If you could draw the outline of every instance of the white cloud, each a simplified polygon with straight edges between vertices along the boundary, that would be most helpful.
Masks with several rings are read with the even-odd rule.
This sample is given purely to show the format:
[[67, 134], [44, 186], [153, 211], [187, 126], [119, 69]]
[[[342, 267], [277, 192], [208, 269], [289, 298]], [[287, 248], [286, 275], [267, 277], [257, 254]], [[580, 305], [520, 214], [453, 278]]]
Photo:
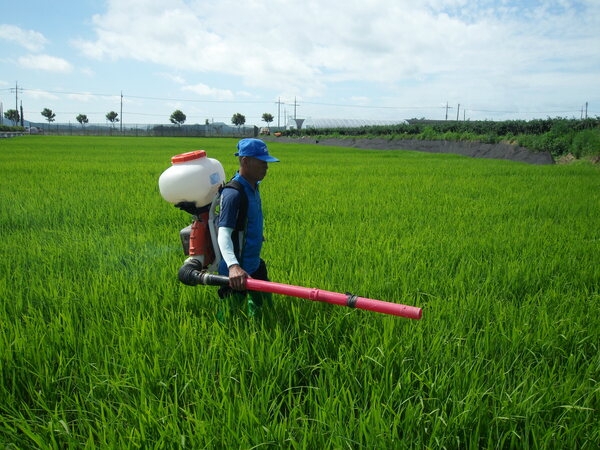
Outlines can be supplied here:
[[59, 97], [53, 93], [41, 90], [27, 90], [27, 96], [32, 99], [39, 100], [55, 100], [59, 99]]
[[185, 79], [182, 76], [174, 74], [168, 73], [158, 73], [157, 75], [163, 78], [171, 81], [175, 83], [176, 84], [182, 85], [186, 83]]
[[67, 61], [61, 58], [42, 54], [32, 54], [18, 58], [19, 65], [28, 69], [32, 69], [63, 73], [68, 73], [72, 71], [72, 65]]
[[98, 97], [95, 95], [91, 93], [73, 93], [71, 94], [67, 94], [66, 96], [68, 99], [80, 102], [89, 103], [89, 102], [98, 101]]
[[31, 30], [24, 30], [17, 26], [5, 24], [0, 24], [0, 38], [9, 41], [14, 42], [30, 51], [35, 52], [43, 50], [48, 41], [41, 33]]
[[[205, 73], [222, 73], [239, 77], [246, 86], [317, 95], [325, 91], [329, 83], [343, 81], [369, 81], [391, 85], [425, 77], [464, 72], [500, 80], [512, 71], [538, 67], [549, 56], [556, 58], [555, 66], [567, 66], [572, 50], [597, 59], [592, 45], [599, 43], [597, 34], [578, 35], [578, 23], [582, 18], [576, 9], [566, 7], [572, 2], [543, 2], [516, 15], [514, 2], [468, 2], [464, 0], [430, 0], [422, 4], [406, 1], [375, 0], [368, 2], [275, 0], [268, 2], [207, 1], [203, 0], [162, 2], [138, 0], [132, 3], [110, 0], [107, 12], [93, 17], [96, 40], [76, 42], [76, 46], [89, 57], [108, 60], [131, 59], [156, 63], [172, 69]], [[202, 85], [187, 88], [203, 95], [228, 94]], [[576, 50], [562, 39], [565, 33], [576, 34], [579, 41]], [[586, 20], [599, 22], [588, 15]]]
[[[62, 95], [60, 100], [84, 101], [90, 92], [124, 93], [130, 116], [162, 117], [165, 98], [179, 103], [175, 106], [201, 122], [204, 117], [230, 118], [234, 102], [241, 102], [235, 109], [258, 119], [267, 109], [290, 113], [295, 98], [299, 102], [298, 114], [309, 116], [438, 117], [447, 100], [456, 108], [487, 111], [496, 111], [551, 110], [556, 105], [600, 104], [596, 88], [600, 73], [600, 2], [596, 0], [483, 0], [476, 2], [465, 0], [370, 0], [366, 2], [339, 0], [260, 0], [239, 1], [227, 0], [132, 0], [127, 2], [109, 0], [93, 7], [97, 15], [81, 11], [74, 29], [48, 23], [43, 28], [46, 37], [34, 29], [39, 20], [13, 22], [21, 27], [0, 24], [0, 67], [9, 87], [13, 78], [36, 88], [59, 83], [68, 91], [82, 91], [84, 95], [73, 98]], [[95, 101], [109, 106], [88, 106], [100, 111], [119, 105], [119, 99], [106, 99], [100, 93]], [[57, 102], [52, 105], [58, 111], [72, 109]], [[79, 53], [60, 47], [69, 42]], [[286, 105], [275, 104], [280, 98]]]
[[89, 67], [84, 67], [80, 68], [80, 73], [81, 73], [86, 76], [91, 77], [95, 75], [95, 73], [93, 69]]
[[189, 85], [182, 88], [185, 92], [186, 91], [192, 92], [204, 97], [208, 97], [212, 99], [219, 100], [231, 100], [235, 97], [233, 91], [213, 88], [201, 83], [193, 85]]

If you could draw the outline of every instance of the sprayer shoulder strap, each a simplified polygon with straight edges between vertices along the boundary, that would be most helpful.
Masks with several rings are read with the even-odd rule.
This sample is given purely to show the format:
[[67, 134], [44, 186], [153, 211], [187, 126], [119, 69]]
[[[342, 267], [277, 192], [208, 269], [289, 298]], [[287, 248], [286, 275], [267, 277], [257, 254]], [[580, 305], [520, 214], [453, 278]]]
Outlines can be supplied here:
[[223, 189], [230, 188], [237, 190], [241, 195], [235, 230], [237, 231], [241, 231], [245, 229], [248, 209], [248, 199], [246, 193], [242, 184], [238, 180], [232, 179], [222, 187]]

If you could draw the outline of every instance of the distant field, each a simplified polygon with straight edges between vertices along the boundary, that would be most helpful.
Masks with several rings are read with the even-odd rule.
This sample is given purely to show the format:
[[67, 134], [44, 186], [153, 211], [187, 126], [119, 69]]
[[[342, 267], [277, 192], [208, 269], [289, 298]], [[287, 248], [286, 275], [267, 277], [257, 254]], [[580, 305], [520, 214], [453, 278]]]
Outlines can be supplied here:
[[274, 313], [261, 324], [240, 319], [221, 326], [213, 319], [219, 303], [214, 288], [182, 286], [176, 273], [183, 260], [178, 234], [190, 217], [162, 200], [156, 182], [174, 154], [201, 148], [222, 162], [229, 177], [237, 167], [234, 139], [79, 137], [28, 136], [0, 141], [0, 294], [0, 443], [6, 448], [544, 448], [597, 449], [600, 445], [600, 169], [590, 164], [536, 166], [513, 162], [404, 151], [362, 150], [302, 144], [269, 143], [271, 151], [282, 163], [272, 164], [261, 188], [267, 240], [264, 254], [274, 281], [343, 292], [423, 307], [423, 320], [415, 321], [276, 295]]

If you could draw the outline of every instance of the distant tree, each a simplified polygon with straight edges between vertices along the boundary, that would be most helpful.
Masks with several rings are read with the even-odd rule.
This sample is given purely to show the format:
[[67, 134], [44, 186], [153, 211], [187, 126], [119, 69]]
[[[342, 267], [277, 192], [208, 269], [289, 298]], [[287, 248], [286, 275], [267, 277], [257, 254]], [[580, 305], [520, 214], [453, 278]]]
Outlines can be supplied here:
[[106, 118], [112, 125], [114, 128], [115, 123], [120, 121], [119, 120], [118, 117], [118, 113], [114, 112], [115, 111], [110, 111], [110, 112], [106, 114]]
[[181, 126], [186, 120], [186, 115], [180, 110], [176, 110], [171, 114], [170, 119], [171, 123]]
[[55, 119], [56, 114], [50, 109], [48, 108], [44, 108], [44, 109], [41, 113], [41, 115], [45, 117], [48, 122], [49, 123], [53, 122]]
[[20, 119], [18, 111], [14, 109], [10, 109], [4, 112], [4, 117], [8, 120], [12, 121], [14, 124], [16, 126]]
[[264, 113], [262, 116], [262, 120], [267, 123], [268, 128], [269, 126], [269, 125], [274, 119], [273, 115], [269, 113]]
[[86, 114], [79, 114], [76, 118], [77, 121], [84, 127], [89, 121]]
[[238, 127], [238, 131], [240, 126], [244, 125], [246, 120], [245, 116], [240, 113], [236, 113], [232, 116], [231, 123]]
[[273, 114], [268, 113], [264, 113], [263, 116], [263, 122], [266, 122], [267, 124], [267, 133], [272, 133], [268, 130], [270, 122], [273, 122]]

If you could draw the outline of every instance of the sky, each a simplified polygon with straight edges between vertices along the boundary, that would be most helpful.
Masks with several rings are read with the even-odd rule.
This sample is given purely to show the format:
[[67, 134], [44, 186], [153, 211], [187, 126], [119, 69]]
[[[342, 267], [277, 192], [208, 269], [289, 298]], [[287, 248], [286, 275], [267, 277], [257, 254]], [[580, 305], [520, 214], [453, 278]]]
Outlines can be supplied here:
[[412, 118], [463, 120], [527, 120], [552, 117], [579, 118], [587, 113], [588, 117], [600, 116], [600, 1], [596, 0], [479, 0], [245, 0], [153, 0], [63, 1], [31, 0], [25, 3], [3, 1], [0, 7], [0, 100], [4, 112], [22, 104], [26, 121], [43, 122], [42, 110], [49, 107], [56, 115], [56, 123], [76, 123], [76, 115], [86, 114], [90, 123], [106, 124], [106, 113], [116, 111], [123, 125], [168, 124], [171, 113], [179, 108], [187, 116], [186, 124], [221, 122], [230, 123], [234, 113], [244, 114], [247, 125], [265, 126], [261, 115], [269, 112], [274, 118], [271, 126], [283, 125], [293, 117], [315, 122], [324, 119], [344, 119], [356, 121], [399, 121]]

